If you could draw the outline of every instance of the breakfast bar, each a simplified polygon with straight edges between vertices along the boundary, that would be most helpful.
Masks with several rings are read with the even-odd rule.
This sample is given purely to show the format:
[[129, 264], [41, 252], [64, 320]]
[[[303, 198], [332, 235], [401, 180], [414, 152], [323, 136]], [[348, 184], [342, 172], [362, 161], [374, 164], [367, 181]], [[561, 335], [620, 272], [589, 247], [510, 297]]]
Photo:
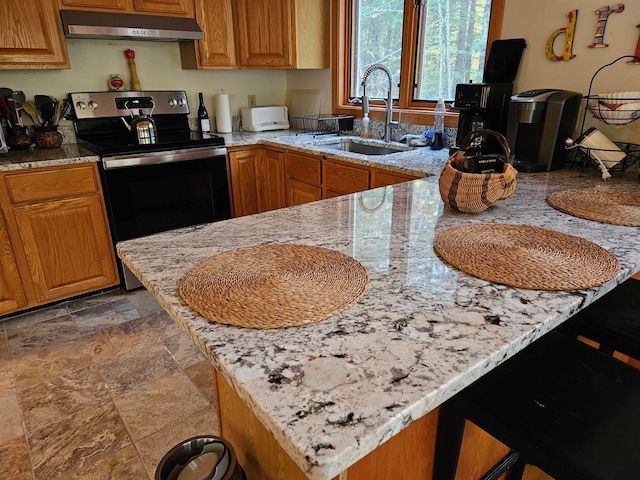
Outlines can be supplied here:
[[[250, 479], [335, 479], [393, 478], [426, 478], [432, 466], [438, 406], [640, 270], [640, 233], [638, 227], [612, 225], [571, 216], [547, 205], [546, 196], [560, 190], [591, 187], [638, 192], [636, 175], [615, 176], [605, 183], [594, 170], [575, 167], [548, 173], [519, 174], [516, 192], [504, 203], [478, 214], [462, 214], [444, 206], [438, 191], [438, 174], [444, 157], [424, 167], [435, 175], [421, 179], [256, 215], [187, 228], [118, 243], [117, 254], [212, 362], [216, 382], [221, 436], [231, 441]], [[295, 244], [333, 249], [355, 259], [367, 270], [368, 284], [363, 296], [353, 305], [324, 320], [306, 325], [272, 329], [244, 328], [208, 321], [189, 307], [179, 296], [178, 283], [188, 270], [213, 255], [245, 246]], [[432, 248], [437, 232], [459, 225], [480, 223], [530, 225], [581, 237], [604, 248], [618, 259], [620, 269], [613, 279], [595, 288], [569, 291], [525, 290], [483, 280], [463, 272], [442, 261]]]

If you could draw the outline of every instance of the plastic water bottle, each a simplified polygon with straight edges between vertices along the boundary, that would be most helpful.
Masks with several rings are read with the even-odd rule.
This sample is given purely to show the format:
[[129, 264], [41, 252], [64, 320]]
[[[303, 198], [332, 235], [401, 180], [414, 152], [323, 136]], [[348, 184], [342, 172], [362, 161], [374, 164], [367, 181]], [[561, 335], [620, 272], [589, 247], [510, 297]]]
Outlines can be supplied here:
[[443, 98], [439, 98], [434, 113], [435, 119], [433, 133], [434, 131], [434, 135], [433, 142], [431, 146], [431, 150], [441, 150], [444, 146], [444, 120], [446, 109]]

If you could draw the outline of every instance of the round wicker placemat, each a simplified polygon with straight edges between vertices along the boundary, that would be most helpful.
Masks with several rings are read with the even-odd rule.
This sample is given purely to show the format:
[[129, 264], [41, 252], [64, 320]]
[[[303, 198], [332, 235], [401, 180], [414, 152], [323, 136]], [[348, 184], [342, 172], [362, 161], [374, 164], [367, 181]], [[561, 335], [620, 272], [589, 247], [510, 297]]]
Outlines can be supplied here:
[[235, 249], [212, 256], [197, 264], [183, 276], [178, 285], [179, 294], [188, 305], [207, 319], [230, 325], [262, 329], [294, 326], [312, 323], [325, 319], [356, 303], [364, 293], [368, 283], [368, 277], [365, 268], [356, 260], [337, 251], [312, 246], [293, 244], [267, 244]]
[[571, 189], [552, 193], [547, 198], [547, 203], [554, 208], [565, 213], [578, 217], [605, 223], [626, 226], [640, 226], [640, 192], [620, 191], [598, 188], [587, 188], [585, 189]]
[[602, 284], [615, 276], [619, 269], [619, 264], [616, 258], [605, 249], [585, 239], [542, 228], [523, 225], [495, 224], [469, 224], [450, 228], [437, 234], [434, 241], [434, 249], [442, 259], [465, 272], [482, 279], [519, 288], [543, 290], [572, 290], [589, 288]]

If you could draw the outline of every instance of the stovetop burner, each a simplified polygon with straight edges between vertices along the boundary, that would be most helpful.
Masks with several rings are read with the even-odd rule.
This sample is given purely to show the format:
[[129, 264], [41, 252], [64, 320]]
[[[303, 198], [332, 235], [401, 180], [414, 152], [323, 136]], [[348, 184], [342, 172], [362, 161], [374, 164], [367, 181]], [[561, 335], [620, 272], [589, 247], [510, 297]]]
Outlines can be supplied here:
[[[188, 117], [189, 109], [185, 91], [151, 91], [139, 92], [127, 91], [125, 92], [103, 92], [73, 93], [69, 95], [76, 115], [74, 125], [78, 142], [103, 157], [108, 156], [170, 151], [202, 147], [224, 146], [224, 138], [214, 135], [203, 137], [201, 132], [190, 131]], [[126, 127], [126, 123], [131, 123], [131, 115], [141, 112], [151, 116], [156, 124], [157, 142], [153, 144], [139, 144], [133, 133]]]

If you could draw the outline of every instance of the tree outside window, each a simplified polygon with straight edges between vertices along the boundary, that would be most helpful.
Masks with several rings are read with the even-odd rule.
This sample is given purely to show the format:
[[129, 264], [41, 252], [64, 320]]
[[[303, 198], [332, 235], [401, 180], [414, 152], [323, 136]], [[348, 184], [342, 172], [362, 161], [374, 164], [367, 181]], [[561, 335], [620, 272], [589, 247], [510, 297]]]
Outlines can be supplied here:
[[[430, 112], [438, 98], [442, 97], [445, 101], [453, 101], [457, 83], [482, 82], [485, 59], [490, 43], [499, 37], [505, 0], [333, 0], [337, 42], [334, 46], [334, 82], [338, 113], [349, 113], [350, 104], [348, 100], [362, 95], [362, 73], [373, 64], [382, 62], [392, 73], [392, 95], [397, 108], [411, 110], [402, 118], [411, 122], [410, 115], [421, 115], [419, 111]], [[374, 71], [367, 81], [367, 95], [371, 98], [386, 98], [388, 81], [382, 72]]]

